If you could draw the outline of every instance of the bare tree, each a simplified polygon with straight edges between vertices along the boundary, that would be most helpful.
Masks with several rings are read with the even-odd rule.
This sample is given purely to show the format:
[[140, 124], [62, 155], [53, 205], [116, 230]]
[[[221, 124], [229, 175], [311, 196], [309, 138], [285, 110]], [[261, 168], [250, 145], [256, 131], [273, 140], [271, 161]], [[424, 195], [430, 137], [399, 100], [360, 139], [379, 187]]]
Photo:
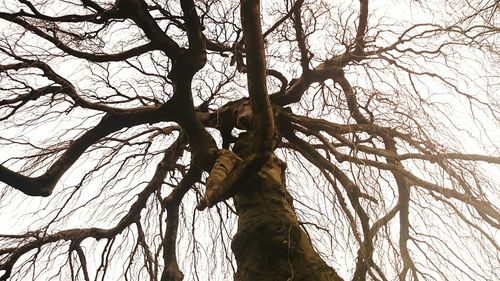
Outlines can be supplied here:
[[20, 218], [17, 229], [0, 228], [0, 280], [319, 280], [500, 280], [498, 233], [500, 223], [498, 170], [500, 162], [500, 100], [499, 93], [500, 18], [498, 1], [443, 1], [431, 4], [408, 1], [360, 1], [294, 0], [270, 1], [191, 0], [2, 0], [0, 8], [0, 147], [1, 217]]

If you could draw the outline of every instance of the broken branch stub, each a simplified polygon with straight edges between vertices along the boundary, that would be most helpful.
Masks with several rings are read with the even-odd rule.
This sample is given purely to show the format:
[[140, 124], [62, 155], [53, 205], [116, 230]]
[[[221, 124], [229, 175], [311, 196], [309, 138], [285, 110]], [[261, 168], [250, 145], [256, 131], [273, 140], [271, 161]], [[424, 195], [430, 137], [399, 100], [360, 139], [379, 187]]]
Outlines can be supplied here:
[[221, 184], [235, 168], [235, 167], [244, 161], [233, 152], [229, 150], [225, 149], [220, 149], [217, 154], [217, 159], [209, 175], [206, 182], [206, 190], [204, 196], [197, 206], [197, 210], [203, 210], [208, 207], [210, 208], [219, 202], [228, 198], [227, 194], [230, 190], [230, 185]]

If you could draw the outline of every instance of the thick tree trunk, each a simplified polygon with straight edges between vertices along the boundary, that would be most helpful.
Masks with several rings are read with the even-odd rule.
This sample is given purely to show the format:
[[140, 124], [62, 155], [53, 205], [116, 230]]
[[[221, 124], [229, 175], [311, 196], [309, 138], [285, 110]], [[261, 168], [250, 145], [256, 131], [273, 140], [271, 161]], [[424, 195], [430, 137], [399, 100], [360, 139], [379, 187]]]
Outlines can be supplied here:
[[292, 203], [291, 197], [286, 190], [282, 178], [283, 166], [278, 158], [274, 154], [258, 174], [234, 199], [238, 215], [238, 230], [232, 242], [232, 249], [236, 258], [238, 268], [234, 281], [265, 281], [269, 280], [320, 281], [342, 280], [331, 267], [326, 264], [315, 251], [308, 237], [299, 225]]

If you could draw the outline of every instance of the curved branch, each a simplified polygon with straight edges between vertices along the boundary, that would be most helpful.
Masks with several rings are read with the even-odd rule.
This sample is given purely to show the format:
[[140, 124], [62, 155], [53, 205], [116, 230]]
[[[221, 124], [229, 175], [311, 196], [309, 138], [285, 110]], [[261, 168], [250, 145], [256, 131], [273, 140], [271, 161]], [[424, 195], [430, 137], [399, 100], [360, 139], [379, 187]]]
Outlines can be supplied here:
[[357, 281], [365, 280], [369, 267], [372, 262], [373, 246], [372, 238], [370, 234], [369, 216], [368, 215], [361, 205], [359, 200], [362, 195], [360, 188], [339, 168], [326, 159], [306, 142], [292, 133], [289, 133], [284, 136], [295, 148], [301, 154], [311, 163], [321, 170], [324, 169], [330, 172], [343, 186], [347, 193], [352, 206], [359, 218], [362, 227], [364, 239], [360, 246], [355, 271], [352, 280]]
[[295, 31], [295, 35], [296, 39], [300, 52], [300, 60], [303, 74], [309, 72], [309, 61], [310, 63], [309, 51], [307, 47], [307, 41], [302, 24], [301, 8], [299, 5], [293, 12], [292, 18], [293, 24]]
[[103, 8], [98, 4], [95, 2], [91, 0], [81, 0], [82, 4], [86, 7], [89, 7], [100, 13], [104, 12], [104, 8]]
[[50, 196], [57, 183], [62, 176], [76, 161], [85, 151], [89, 147], [107, 135], [122, 129], [126, 127], [130, 127], [146, 123], [155, 123], [161, 121], [171, 121], [172, 117], [168, 111], [163, 107], [144, 107], [125, 113], [115, 113], [105, 115], [97, 125], [72, 142], [61, 156], [51, 166], [45, 173], [37, 177], [30, 177], [14, 172], [0, 164], [0, 180], [14, 188], [30, 196]]
[[[8, 258], [2, 259], [0, 266], [0, 270], [6, 271], [0, 278], [1, 281], [6, 280], [11, 275], [13, 267], [20, 257], [32, 250], [39, 248], [47, 244], [64, 241], [80, 242], [88, 238], [93, 238], [97, 240], [104, 239], [111, 239], [133, 223], [139, 220], [142, 209], [145, 207], [149, 197], [153, 193], [161, 187], [168, 172], [175, 168], [175, 164], [184, 151], [186, 143], [185, 138], [181, 135], [165, 152], [163, 158], [158, 164], [154, 175], [144, 189], [137, 195], [137, 199], [130, 207], [126, 215], [113, 227], [108, 229], [98, 228], [70, 229], [57, 232], [52, 234], [44, 235], [28, 233], [17, 237], [20, 241], [20, 245], [15, 248], [5, 249], [0, 254], [8, 254]], [[31, 241], [28, 239], [35, 239]]]
[[[482, 218], [492, 226], [496, 228], [500, 228], [500, 211], [495, 206], [488, 202], [474, 197], [470, 194], [465, 194], [450, 188], [443, 187], [437, 184], [428, 182], [416, 176], [404, 168], [401, 164], [389, 163], [385, 163], [368, 159], [363, 159], [337, 152], [330, 144], [329, 151], [335, 155], [336, 159], [340, 162], [347, 161], [365, 166], [370, 166], [396, 173], [404, 177], [407, 185], [417, 185], [430, 191], [438, 193], [447, 198], [451, 197], [471, 206], [475, 209]], [[328, 170], [330, 169], [337, 170], [338, 168], [323, 157], [313, 148], [304, 141], [300, 139], [291, 133], [287, 133], [285, 136], [292, 144], [315, 156], [310, 159], [321, 159], [322, 167]], [[305, 134], [308, 132], [312, 134], [312, 132], [306, 130]], [[319, 137], [317, 133], [313, 135]]]
[[205, 54], [206, 52], [206, 47], [205, 38], [202, 33], [202, 29], [199, 17], [197, 13], [195, 5], [193, 0], [181, 0], [180, 2], [184, 17], [187, 35], [188, 35], [189, 47], [194, 53]]
[[361, 113], [359, 109], [359, 104], [358, 106], [356, 95], [349, 82], [345, 77], [344, 75], [340, 75], [333, 80], [338, 83], [339, 83], [344, 93], [351, 116], [355, 119], [358, 124], [366, 124], [370, 123], [370, 120], [369, 120]]
[[270, 95], [270, 98], [273, 103], [283, 106], [290, 104], [299, 102], [306, 91], [312, 83], [317, 82], [323, 82], [329, 79], [337, 80], [339, 77], [343, 77], [344, 73], [340, 61], [334, 60], [327, 60], [312, 69], [311, 69], [304, 73], [298, 78], [292, 80], [287, 90], [283, 92], [281, 91]]
[[305, 0], [297, 0], [286, 14], [271, 26], [263, 35], [264, 39], [266, 37], [275, 30], [284, 22], [289, 18], [290, 18], [295, 11], [301, 7], [304, 1]]
[[280, 112], [280, 122], [292, 123], [297, 124], [304, 128], [325, 132], [338, 140], [343, 144], [353, 149], [358, 150], [363, 152], [401, 161], [406, 160], [415, 160], [413, 159], [426, 160], [432, 162], [438, 162], [444, 160], [457, 160], [483, 162], [493, 164], [500, 164], [500, 156], [494, 156], [478, 154], [470, 154], [454, 152], [430, 153], [431, 152], [421, 153], [409, 153], [399, 154], [386, 149], [372, 147], [353, 142], [341, 135], [346, 134], [350, 134], [358, 132], [364, 132], [378, 136], [387, 136], [400, 138], [413, 146], [415, 143], [411, 141], [410, 136], [399, 132], [393, 128], [382, 127], [372, 123], [360, 124], [343, 124], [333, 123], [324, 119], [318, 119], [294, 114], [286, 112]]
[[78, 94], [76, 89], [71, 82], [58, 74], [47, 64], [41, 61], [35, 60], [28, 60], [14, 55], [10, 55], [24, 62], [20, 63], [7, 65], [0, 65], [0, 71], [13, 70], [17, 70], [25, 68], [37, 68], [43, 71], [44, 76], [62, 86], [48, 86], [33, 91], [25, 95], [21, 95], [15, 98], [4, 100], [0, 100], [0, 106], [6, 104], [10, 104], [18, 102], [25, 102], [36, 99], [43, 95], [51, 93], [65, 93], [73, 100], [75, 104], [83, 108], [92, 109], [109, 113], [113, 112], [116, 113], [123, 113], [130, 112], [130, 109], [125, 109], [113, 107], [98, 103], [91, 102], [83, 98]]
[[[410, 255], [408, 248], [408, 241], [410, 238], [409, 230], [411, 226], [409, 218], [409, 207], [411, 195], [410, 191], [410, 187], [405, 177], [401, 175], [398, 171], [390, 170], [396, 182], [398, 188], [399, 224], [399, 245], [403, 262], [403, 268], [399, 275], [400, 280], [405, 280], [408, 270], [412, 269], [412, 273], [416, 275], [416, 270], [415, 265]], [[391, 137], [387, 135], [384, 139], [385, 148], [393, 153], [397, 155], [396, 141]], [[400, 169], [404, 169], [402, 164], [398, 161], [390, 158], [386, 158], [387, 163], [395, 165]]]
[[40, 13], [32, 3], [26, 0], [18, 0], [25, 5], [30, 9], [33, 14], [26, 13], [23, 9], [17, 13], [15, 13], [16, 16], [20, 16], [33, 18], [53, 22], [85, 22], [102, 23], [109, 19], [113, 18], [116, 14], [115, 9], [105, 10], [101, 7], [95, 3], [89, 0], [82, 0], [84, 6], [89, 6], [94, 8], [98, 13], [96, 14], [82, 15], [74, 14], [52, 17], [54, 16], [48, 16], [44, 14]]
[[37, 27], [14, 15], [6, 13], [0, 12], [0, 18], [4, 19], [11, 22], [15, 23], [25, 28], [25, 29], [50, 42], [62, 51], [70, 55], [80, 58], [95, 62], [103, 62], [120, 61], [125, 60], [132, 57], [138, 56], [145, 53], [156, 49], [154, 43], [149, 43], [136, 47], [130, 49], [119, 53], [111, 54], [106, 54], [88, 53], [76, 50], [70, 47], [59, 39], [54, 36], [48, 34]]
[[156, 22], [148, 10], [147, 3], [143, 0], [117, 0], [116, 5], [118, 13], [133, 20], [143, 31], [154, 46], [165, 53], [169, 58], [176, 58], [182, 50], [181, 48], [173, 39], [166, 35]]

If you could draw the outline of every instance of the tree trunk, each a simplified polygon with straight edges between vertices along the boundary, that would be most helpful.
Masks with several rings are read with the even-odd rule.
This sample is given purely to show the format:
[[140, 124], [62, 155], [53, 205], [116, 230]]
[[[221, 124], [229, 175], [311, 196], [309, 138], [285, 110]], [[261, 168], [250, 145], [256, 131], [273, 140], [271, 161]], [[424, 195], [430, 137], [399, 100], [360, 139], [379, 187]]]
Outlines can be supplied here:
[[250, 182], [245, 188], [234, 197], [235, 204], [238, 216], [238, 230], [232, 242], [232, 249], [235, 255], [238, 269], [234, 281], [265, 281], [269, 280], [318, 281], [342, 280], [331, 267], [326, 264], [315, 251], [307, 235], [299, 225], [292, 203], [292, 199], [286, 190], [283, 178], [284, 165], [274, 154], [262, 169]]

